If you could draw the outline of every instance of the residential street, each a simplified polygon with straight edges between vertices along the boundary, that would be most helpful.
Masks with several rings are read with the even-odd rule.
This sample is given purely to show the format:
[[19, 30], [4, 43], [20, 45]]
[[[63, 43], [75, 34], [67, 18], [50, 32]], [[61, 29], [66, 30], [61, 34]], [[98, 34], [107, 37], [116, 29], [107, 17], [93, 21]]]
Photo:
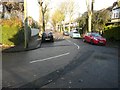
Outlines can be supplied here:
[[8, 53], [3, 53], [2, 59], [2, 65], [3, 87], [14, 87], [19, 88], [17, 87], [24, 88], [118, 88], [118, 48], [113, 48], [106, 46], [102, 46], [92, 45], [88, 43], [84, 43], [81, 39], [68, 39], [57, 41], [53, 42], [55, 43], [47, 42], [41, 44], [41, 48], [34, 50], [24, 52]]

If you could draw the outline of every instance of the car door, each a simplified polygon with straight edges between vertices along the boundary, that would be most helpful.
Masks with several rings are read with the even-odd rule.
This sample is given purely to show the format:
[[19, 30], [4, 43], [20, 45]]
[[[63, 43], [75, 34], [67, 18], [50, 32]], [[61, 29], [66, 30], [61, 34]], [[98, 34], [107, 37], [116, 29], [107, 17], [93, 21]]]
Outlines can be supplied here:
[[92, 35], [90, 33], [88, 36], [88, 42], [91, 42]]
[[90, 34], [89, 33], [85, 35], [85, 40], [88, 42], [90, 42]]

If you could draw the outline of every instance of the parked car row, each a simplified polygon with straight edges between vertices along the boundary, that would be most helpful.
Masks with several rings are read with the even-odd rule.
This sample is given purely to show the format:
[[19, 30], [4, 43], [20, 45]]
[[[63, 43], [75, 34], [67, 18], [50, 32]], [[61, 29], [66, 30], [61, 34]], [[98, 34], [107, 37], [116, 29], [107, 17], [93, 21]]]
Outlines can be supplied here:
[[[92, 33], [88, 33], [84, 34], [83, 39], [84, 42], [88, 42], [89, 43], [98, 45], [99, 44], [106, 45], [106, 39], [104, 38], [98, 33], [90, 32]], [[47, 41], [50, 40], [48, 41], [54, 42], [54, 40], [53, 33], [51, 32], [43, 32], [42, 37], [42, 41]], [[63, 35], [68, 36], [70, 36], [72, 38], [81, 38], [81, 37], [80, 33], [76, 30], [72, 30], [71, 32], [70, 30], [70, 34], [68, 31], [64, 31], [63, 34]]]
[[[89, 43], [98, 45], [99, 44], [106, 45], [106, 39], [102, 37], [99, 33], [91, 32], [92, 33], [88, 33], [84, 34], [83, 39], [84, 42], [89, 42]], [[69, 33], [66, 31], [63, 32], [63, 35], [69, 36], [68, 35], [72, 38], [81, 38], [81, 37], [80, 33], [76, 30], [73, 30]]]
[[72, 38], [81, 38], [81, 37], [80, 33], [76, 30], [72, 30], [71, 32], [70, 30], [70, 34], [68, 31], [63, 31], [63, 35], [68, 36], [70, 36]]

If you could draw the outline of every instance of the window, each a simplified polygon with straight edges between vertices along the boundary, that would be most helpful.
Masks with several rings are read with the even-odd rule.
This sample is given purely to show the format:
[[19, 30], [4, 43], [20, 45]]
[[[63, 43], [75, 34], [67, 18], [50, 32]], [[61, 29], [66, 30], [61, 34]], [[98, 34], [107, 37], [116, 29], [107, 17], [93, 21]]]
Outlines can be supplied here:
[[119, 18], [119, 13], [117, 11], [116, 16], [116, 18]]
[[114, 12], [114, 17], [112, 18], [115, 18], [115, 14]]

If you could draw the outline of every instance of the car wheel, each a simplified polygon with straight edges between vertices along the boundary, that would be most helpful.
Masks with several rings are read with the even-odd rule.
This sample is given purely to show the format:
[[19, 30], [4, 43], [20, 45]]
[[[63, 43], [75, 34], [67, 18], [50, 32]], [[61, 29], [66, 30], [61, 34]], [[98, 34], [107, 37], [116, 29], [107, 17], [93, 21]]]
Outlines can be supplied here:
[[54, 42], [54, 40], [55, 39], [51, 38], [51, 42]]
[[43, 38], [42, 36], [42, 42], [46, 41], [45, 40], [44, 36]]
[[54, 42], [54, 39], [50, 40], [53, 42]]
[[83, 38], [83, 42], [86, 42], [85, 38]]
[[93, 46], [94, 43], [92, 39], [90, 42]]

